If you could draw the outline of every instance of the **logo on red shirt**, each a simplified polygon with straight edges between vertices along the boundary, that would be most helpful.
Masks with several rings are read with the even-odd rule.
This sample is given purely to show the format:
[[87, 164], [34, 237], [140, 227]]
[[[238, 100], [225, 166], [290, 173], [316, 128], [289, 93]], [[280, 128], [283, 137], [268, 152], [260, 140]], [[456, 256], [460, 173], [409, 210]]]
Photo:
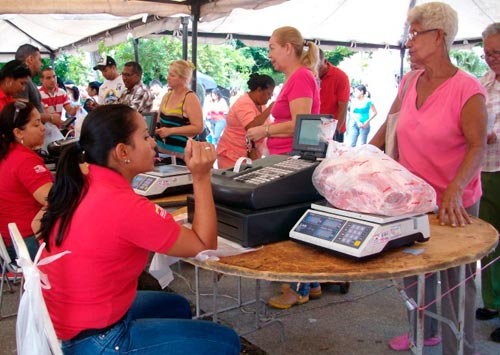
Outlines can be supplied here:
[[161, 207], [157, 205], [155, 205], [155, 212], [160, 216], [165, 219], [167, 215], [168, 212], [164, 209]]
[[36, 165], [34, 168], [35, 173], [40, 174], [38, 173], [43, 173], [47, 171], [47, 168], [43, 165]]

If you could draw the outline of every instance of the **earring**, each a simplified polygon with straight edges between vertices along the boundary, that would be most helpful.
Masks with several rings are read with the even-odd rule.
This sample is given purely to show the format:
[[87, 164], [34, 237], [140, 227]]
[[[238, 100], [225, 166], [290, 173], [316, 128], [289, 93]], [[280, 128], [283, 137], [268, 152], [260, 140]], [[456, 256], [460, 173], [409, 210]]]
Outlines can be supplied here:
[[131, 162], [131, 160], [129, 159], [125, 159], [124, 162], [126, 164], [130, 164]]

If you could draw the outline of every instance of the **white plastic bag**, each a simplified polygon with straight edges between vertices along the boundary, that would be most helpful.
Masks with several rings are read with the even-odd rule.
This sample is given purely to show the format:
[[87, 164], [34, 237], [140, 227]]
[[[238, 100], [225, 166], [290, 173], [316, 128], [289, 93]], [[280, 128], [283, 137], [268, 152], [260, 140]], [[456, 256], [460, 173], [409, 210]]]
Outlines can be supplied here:
[[45, 136], [44, 143], [42, 147], [42, 150], [47, 151], [47, 146], [51, 143], [58, 140], [64, 139], [64, 137], [57, 126], [49, 122], [45, 122]]
[[56, 335], [42, 295], [42, 288], [50, 289], [50, 284], [47, 276], [38, 269], [38, 266], [48, 264], [70, 252], [66, 251], [38, 261], [46, 243], [42, 243], [37, 254], [34, 262], [28, 257], [22, 256], [16, 260], [19, 266], [22, 268], [24, 277], [24, 290], [19, 307], [16, 325], [16, 333], [17, 355], [39, 355], [62, 354], [61, 345]]
[[416, 213], [426, 213], [432, 211], [436, 204], [436, 194], [434, 190], [428, 183], [411, 173], [404, 167], [372, 145], [363, 145], [353, 148], [332, 141], [329, 146], [327, 158], [315, 169], [312, 179], [315, 187], [321, 195], [325, 197], [330, 204], [337, 208], [358, 212], [390, 216]]

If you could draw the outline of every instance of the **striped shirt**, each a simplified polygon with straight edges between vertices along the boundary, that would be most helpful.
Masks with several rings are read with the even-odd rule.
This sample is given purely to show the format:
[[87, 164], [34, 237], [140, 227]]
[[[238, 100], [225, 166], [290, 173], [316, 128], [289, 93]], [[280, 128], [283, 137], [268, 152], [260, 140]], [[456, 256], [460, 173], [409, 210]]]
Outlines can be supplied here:
[[39, 90], [41, 95], [42, 103], [44, 107], [45, 112], [50, 113], [56, 113], [60, 116], [63, 110], [64, 105], [70, 104], [69, 98], [66, 92], [62, 89], [57, 87], [53, 94], [49, 93], [46, 88], [42, 86]]
[[488, 114], [488, 133], [491, 133], [491, 128], [493, 125], [493, 131], [496, 135], [497, 139], [495, 143], [491, 144], [487, 144], [485, 157], [483, 158], [482, 171], [487, 172], [495, 172], [500, 171], [500, 81], [495, 80], [496, 74], [490, 70], [487, 74], [480, 78], [480, 82], [484, 87], [487, 93], [486, 99], [486, 103]]

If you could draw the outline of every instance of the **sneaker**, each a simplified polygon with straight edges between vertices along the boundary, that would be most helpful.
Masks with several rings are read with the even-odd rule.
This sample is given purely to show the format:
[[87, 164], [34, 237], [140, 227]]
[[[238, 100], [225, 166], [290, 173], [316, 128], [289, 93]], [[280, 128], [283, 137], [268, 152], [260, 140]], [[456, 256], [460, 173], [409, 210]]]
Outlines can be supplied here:
[[[318, 299], [321, 297], [322, 291], [321, 286], [316, 286], [318, 287], [310, 288], [309, 297], [311, 299]], [[281, 285], [280, 290], [280, 291], [282, 294], [287, 292], [291, 290], [290, 284], [289, 283], [285, 283]]]
[[321, 286], [318, 286], [314, 288], [310, 288], [309, 297], [311, 299], [319, 299], [321, 297], [322, 291]]
[[500, 328], [496, 328], [491, 334], [490, 336], [491, 340], [495, 342], [500, 343]]
[[289, 288], [289, 290], [277, 296], [270, 298], [268, 302], [269, 306], [279, 309], [286, 309], [290, 308], [295, 305], [300, 305], [305, 303], [309, 301], [309, 296], [301, 296], [296, 292]]
[[[390, 339], [389, 345], [393, 350], [400, 351], [405, 351], [410, 349], [409, 342], [409, 335], [410, 334], [406, 333], [404, 334], [396, 337], [391, 340]], [[441, 343], [442, 340], [440, 336], [436, 336], [424, 340], [424, 346], [435, 346]]]
[[497, 310], [493, 310], [486, 308], [479, 308], [477, 309], [476, 310], [476, 319], [479, 320], [489, 320], [495, 318], [499, 316], [499, 311]]

